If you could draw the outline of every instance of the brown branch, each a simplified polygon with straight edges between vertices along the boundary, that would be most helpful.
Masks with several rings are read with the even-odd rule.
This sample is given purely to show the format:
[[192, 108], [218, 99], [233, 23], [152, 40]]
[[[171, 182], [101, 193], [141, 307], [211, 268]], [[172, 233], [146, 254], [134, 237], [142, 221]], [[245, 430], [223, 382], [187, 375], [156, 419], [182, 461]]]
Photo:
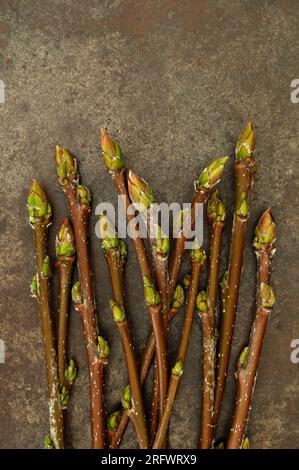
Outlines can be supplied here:
[[254, 142], [254, 136], [251, 124], [249, 122], [245, 129], [239, 138], [236, 149], [235, 177], [236, 179], [236, 202], [232, 232], [229, 268], [228, 271], [228, 282], [225, 300], [225, 314], [222, 315], [219, 341], [218, 348], [215, 401], [214, 425], [216, 430], [220, 415], [223, 400], [230, 357], [239, 291], [241, 274], [243, 262], [243, 257], [247, 224], [249, 213], [248, 199], [250, 194], [253, 183], [255, 170], [255, 159], [253, 158]]
[[[141, 386], [143, 386], [147, 377], [149, 371], [153, 360], [155, 355], [155, 337], [152, 331], [146, 343], [143, 354], [141, 362], [140, 374], [140, 378]], [[118, 448], [125, 433], [128, 424], [130, 419], [126, 411], [127, 410], [122, 410], [121, 416], [117, 430], [115, 432], [115, 439], [110, 448]], [[168, 314], [169, 321], [176, 316], [178, 312], [178, 308], [174, 308], [169, 311], [169, 316]]]
[[207, 449], [211, 448], [213, 437], [213, 423], [214, 401], [215, 377], [215, 348], [216, 344], [215, 329], [215, 324], [212, 311], [208, 305], [208, 299], [203, 291], [197, 297], [197, 305], [202, 326], [203, 356], [203, 368], [202, 391], [202, 410], [201, 433], [199, 447], [202, 449]]
[[68, 322], [69, 306], [69, 302], [71, 287], [72, 273], [75, 257], [60, 257], [55, 263], [58, 275], [58, 310], [57, 333], [57, 341], [58, 363], [60, 387], [66, 386], [65, 373], [67, 360], [66, 355], [67, 326]]
[[[121, 258], [119, 242], [117, 234], [114, 228], [110, 223], [106, 216], [100, 215], [100, 232], [102, 240], [102, 246], [105, 250], [105, 257], [109, 270], [114, 300], [110, 302], [113, 317], [119, 332], [124, 352], [128, 373], [132, 397], [132, 405], [129, 411], [129, 416], [134, 425], [140, 448], [149, 448], [149, 441], [147, 429], [140, 381], [137, 360], [135, 352], [132, 334], [125, 314], [125, 304], [123, 288], [122, 271], [123, 268]], [[112, 444], [116, 444], [115, 438]]]
[[153, 372], [153, 383], [151, 399], [150, 420], [150, 429], [151, 445], [152, 445], [154, 440], [158, 425], [160, 416], [160, 410], [161, 410], [159, 402], [159, 373], [156, 361], [154, 361]]
[[[159, 294], [156, 292], [148, 261], [145, 257], [141, 258], [138, 253], [140, 246], [135, 244], [140, 266], [141, 272], [143, 276], [145, 301], [148, 312], [151, 317], [153, 332], [155, 337], [156, 349], [156, 357], [159, 379], [158, 383], [159, 395], [159, 401], [160, 415], [162, 414], [167, 391], [168, 376], [167, 375], [167, 355], [166, 336], [164, 330], [164, 326], [166, 324], [166, 304], [164, 307], [164, 325], [163, 325], [161, 298]], [[128, 203], [132, 200], [135, 206], [142, 206], [141, 211], [148, 210], [148, 214], [151, 214], [151, 205], [153, 201], [153, 196], [149, 185], [130, 170], [128, 186], [129, 196], [123, 181], [122, 183], [121, 190], [124, 195], [125, 208], [128, 217]], [[160, 257], [155, 249], [154, 261], [157, 269], [160, 270], [158, 264]], [[151, 224], [147, 223], [148, 234], [151, 240], [150, 225]], [[123, 174], [123, 169], [114, 177], [117, 178]], [[138, 235], [133, 239], [141, 241]], [[146, 270], [149, 275], [143, 275]], [[162, 288], [165, 289], [166, 285], [162, 285]], [[127, 220], [130, 221], [130, 215]]]
[[99, 353], [98, 344], [98, 336], [94, 298], [92, 272], [90, 263], [88, 243], [88, 219], [90, 211], [90, 194], [87, 188], [78, 184], [78, 177], [77, 164], [75, 158], [64, 148], [56, 146], [56, 158], [58, 177], [62, 190], [66, 197], [70, 211], [74, 233], [77, 255], [77, 262], [81, 287], [83, 301], [82, 306], [78, 307], [82, 320], [83, 326], [89, 371], [90, 393], [90, 404], [91, 422], [92, 444], [94, 448], [105, 448], [105, 418], [104, 399], [103, 395], [104, 389], [104, 375], [103, 368], [107, 361], [105, 357], [101, 358]]
[[60, 388], [62, 391], [63, 387], [67, 390], [69, 387], [66, 376], [67, 361], [66, 352], [67, 336], [69, 309], [71, 289], [72, 273], [75, 260], [75, 248], [72, 229], [67, 219], [64, 219], [60, 229], [56, 238], [56, 254], [57, 258], [55, 266], [58, 274], [58, 299], [57, 322], [57, 349], [58, 365]]
[[197, 249], [191, 251], [192, 274], [184, 320], [184, 324], [175, 366], [173, 367], [165, 405], [162, 417], [160, 420], [153, 447], [155, 449], [162, 448], [167, 436], [167, 432], [169, 425], [171, 414], [176, 396], [181, 375], [182, 375], [187, 353], [195, 308], [196, 296], [199, 284], [201, 270], [205, 259], [205, 255], [202, 249]]
[[31, 293], [38, 301], [39, 305], [45, 357], [47, 376], [49, 403], [50, 427], [50, 435], [52, 443], [56, 449], [60, 449], [64, 447], [63, 417], [59, 389], [59, 381], [57, 361], [52, 324], [52, 318], [50, 300], [50, 285], [51, 267], [49, 259], [47, 255], [47, 229], [51, 222], [51, 207], [47, 200], [43, 191], [38, 182], [34, 180], [30, 189], [28, 200], [28, 206], [29, 221], [33, 230], [36, 256], [36, 274], [31, 285]]
[[[225, 208], [221, 200], [217, 191], [214, 191], [209, 200], [207, 211], [207, 216], [210, 227], [211, 238], [210, 243], [209, 266], [208, 276], [207, 301], [204, 299], [199, 304], [203, 309], [198, 311], [202, 323], [203, 345], [203, 368], [202, 391], [202, 410], [201, 433], [199, 447], [203, 449], [211, 448], [213, 437], [214, 392], [215, 390], [215, 370], [216, 324], [216, 312], [219, 277], [219, 269], [221, 249], [222, 235], [225, 218]], [[201, 295], [205, 298], [205, 293]]]
[[262, 215], [256, 230], [256, 235], [254, 244], [257, 257], [257, 288], [256, 315], [252, 327], [249, 347], [244, 350], [240, 357], [237, 369], [237, 392], [234, 416], [232, 425], [227, 444], [227, 448], [238, 448], [242, 447], [252, 399], [263, 342], [268, 321], [275, 299], [273, 291], [269, 285], [269, 281], [272, 268], [272, 263], [275, 251], [275, 246], [274, 246], [276, 234], [275, 225], [269, 210]]
[[164, 382], [162, 387], [163, 391], [163, 402], [159, 402], [161, 398], [159, 392], [160, 383], [159, 370], [156, 359], [154, 366], [154, 378], [151, 405], [150, 433], [152, 440], [154, 440], [159, 420], [163, 413], [164, 405], [167, 393], [168, 384], [167, 367], [167, 347], [168, 325], [169, 298], [168, 291], [169, 280], [168, 265], [169, 240], [163, 233], [161, 227], [158, 225], [154, 226], [154, 220], [152, 211], [150, 208], [147, 212], [147, 226], [150, 242], [155, 279], [161, 298], [161, 310], [166, 348], [165, 351], [164, 368], [165, 366]]

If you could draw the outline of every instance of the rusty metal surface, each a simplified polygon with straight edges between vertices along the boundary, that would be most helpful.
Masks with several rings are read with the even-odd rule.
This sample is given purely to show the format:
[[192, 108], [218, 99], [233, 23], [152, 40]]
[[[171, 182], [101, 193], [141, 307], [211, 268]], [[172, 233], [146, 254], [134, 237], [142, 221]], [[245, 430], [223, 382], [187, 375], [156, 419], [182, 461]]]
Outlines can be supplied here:
[[[258, 177], [254, 187], [231, 370], [218, 437], [225, 437], [229, 428], [235, 389], [233, 367], [241, 347], [247, 342], [254, 308], [255, 260], [251, 244], [254, 225], [262, 211], [270, 205], [278, 226], [277, 253], [272, 281], [278, 300], [271, 318], [264, 346], [248, 430], [252, 448], [299, 447], [299, 366], [290, 362], [290, 341], [299, 336], [297, 273], [298, 251], [298, 129], [299, 104], [291, 104], [290, 83], [298, 74], [299, 38], [299, 10], [297, 1], [274, 1], [142, 0], [83, 1], [74, 0], [28, 1], [2, 0], [0, 4], [0, 78], [5, 84], [5, 104], [0, 104], [1, 194], [1, 217], [0, 336], [6, 347], [5, 363], [0, 365], [0, 448], [40, 448], [48, 428], [45, 374], [37, 304], [29, 297], [29, 286], [34, 269], [32, 234], [27, 222], [25, 207], [27, 190], [33, 176], [39, 179], [53, 204], [54, 221], [50, 236], [52, 245], [59, 224], [67, 211], [66, 203], [55, 181], [54, 149], [56, 142], [66, 146], [78, 157], [83, 182], [89, 186], [93, 195], [93, 206], [102, 201], [116, 202], [116, 194], [99, 158], [98, 127], [105, 125], [122, 146], [128, 165], [150, 182], [158, 200], [186, 202], [192, 197], [192, 182], [209, 160], [227, 153], [233, 157], [234, 141], [248, 117], [254, 121], [257, 138]], [[195, 319], [187, 364], [171, 422], [170, 441], [172, 447], [197, 447], [200, 411], [201, 342], [200, 323]], [[111, 347], [111, 355], [106, 377], [106, 402], [109, 412], [113, 409], [127, 380], [119, 337], [110, 316], [108, 303], [111, 293], [102, 251], [94, 232], [96, 218], [93, 211], [91, 219], [92, 262], [95, 274], [96, 300], [100, 326]], [[85, 353], [80, 318], [72, 311], [70, 325], [70, 352], [78, 360], [80, 371], [68, 412], [67, 444], [77, 448], [90, 447], [88, 387]], [[126, 275], [129, 310], [137, 345], [141, 345], [150, 327], [142, 301], [142, 290], [133, 248], [129, 242], [130, 259]], [[233, 197], [232, 159], [220, 190], [227, 207], [232, 207]], [[174, 321], [171, 331], [170, 357], [174, 359], [178, 343], [183, 314]], [[222, 270], [227, 266], [230, 215], [225, 234]], [[123, 444], [129, 448], [137, 445], [131, 428]]]

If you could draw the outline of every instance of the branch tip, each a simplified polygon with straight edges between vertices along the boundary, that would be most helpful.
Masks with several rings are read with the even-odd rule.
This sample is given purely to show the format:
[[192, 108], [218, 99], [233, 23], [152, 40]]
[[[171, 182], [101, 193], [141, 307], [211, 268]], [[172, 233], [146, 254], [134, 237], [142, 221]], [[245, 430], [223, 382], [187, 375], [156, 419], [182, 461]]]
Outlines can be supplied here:
[[271, 209], [267, 209], [260, 218], [255, 230], [255, 236], [253, 244], [255, 249], [258, 251], [262, 249], [265, 244], [272, 248], [274, 247], [276, 239], [276, 226], [270, 210]]
[[198, 179], [196, 185], [198, 189], [203, 188], [210, 189], [216, 185], [221, 179], [224, 169], [224, 167], [229, 157], [225, 156], [220, 158], [213, 161], [203, 170]]
[[48, 202], [45, 194], [43, 190], [38, 181], [34, 179], [29, 190], [27, 202], [27, 210], [29, 218], [29, 222], [32, 227], [40, 223], [44, 223], [47, 225], [51, 224], [52, 211], [50, 203]]
[[235, 150], [236, 160], [240, 161], [244, 160], [248, 158], [252, 158], [255, 148], [255, 137], [251, 121], [249, 121], [239, 136], [236, 146]]
[[138, 176], [130, 169], [128, 176], [128, 188], [130, 197], [134, 206], [139, 212], [143, 212], [148, 209], [149, 209], [151, 205], [154, 201], [154, 196], [151, 188], [149, 184], [145, 180]]
[[59, 183], [63, 186], [74, 183], [78, 183], [79, 179], [79, 174], [77, 168], [77, 161], [75, 157], [65, 148], [58, 145], [56, 145], [56, 163], [58, 179]]
[[115, 142], [111, 138], [105, 131], [102, 127], [100, 130], [100, 135], [102, 150], [102, 155], [104, 164], [108, 171], [120, 171], [124, 167], [124, 163], [120, 146]]

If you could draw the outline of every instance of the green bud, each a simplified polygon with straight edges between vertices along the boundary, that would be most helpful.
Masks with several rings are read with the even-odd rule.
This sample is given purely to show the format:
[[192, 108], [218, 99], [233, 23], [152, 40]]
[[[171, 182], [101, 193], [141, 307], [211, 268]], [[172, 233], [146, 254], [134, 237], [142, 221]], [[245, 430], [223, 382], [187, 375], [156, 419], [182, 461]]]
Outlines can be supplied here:
[[275, 302], [275, 295], [273, 290], [269, 284], [262, 282], [260, 286], [259, 297], [260, 295], [260, 303], [262, 307], [266, 309], [270, 309], [274, 306]]
[[219, 442], [215, 447], [215, 449], [224, 449], [225, 447], [224, 448], [224, 443], [223, 442]]
[[143, 212], [148, 209], [149, 209], [151, 205], [154, 201], [154, 196], [151, 188], [147, 182], [143, 179], [139, 177], [130, 169], [128, 177], [128, 188], [130, 197], [133, 204], [135, 208], [141, 212]]
[[68, 384], [68, 385], [72, 386], [74, 383], [77, 377], [77, 371], [75, 363], [76, 362], [72, 359], [70, 359], [69, 364], [65, 371], [65, 377]]
[[56, 257], [70, 257], [75, 255], [76, 251], [73, 233], [73, 231], [68, 219], [65, 218], [63, 221], [59, 231], [56, 237]]
[[51, 265], [50, 260], [48, 254], [44, 259], [42, 264], [41, 271], [41, 276], [44, 278], [48, 278], [50, 277], [52, 273], [51, 272]]
[[101, 214], [99, 220], [99, 230], [100, 236], [102, 240], [102, 248], [107, 251], [113, 249], [117, 248], [119, 245], [119, 241], [117, 233], [114, 227], [111, 223], [107, 216], [105, 214]]
[[111, 139], [109, 135], [101, 127], [100, 132], [101, 143], [103, 152], [103, 160], [105, 165], [107, 169], [113, 171], [117, 171], [121, 170], [124, 166], [121, 149], [119, 145]]
[[246, 363], [248, 355], [249, 349], [249, 347], [245, 347], [242, 351], [239, 357], [238, 364], [238, 368], [239, 368], [243, 367]]
[[61, 147], [57, 145], [56, 148], [56, 165], [57, 169], [58, 179], [61, 185], [65, 185], [78, 182], [79, 177], [77, 167], [77, 162], [75, 158], [66, 148]]
[[189, 219], [190, 215], [190, 209], [188, 208], [184, 208], [186, 209], [182, 210], [175, 214], [174, 223], [173, 225], [175, 233], [176, 232], [181, 232], [185, 229], [186, 223]]
[[91, 195], [90, 191], [87, 187], [82, 185], [78, 185], [76, 188], [76, 196], [78, 201], [81, 205], [85, 205], [89, 206], [89, 205], [91, 201]]
[[184, 364], [182, 360], [178, 360], [180, 361], [177, 361], [172, 369], [172, 374], [179, 377], [183, 374], [184, 366]]
[[192, 274], [188, 273], [183, 277], [183, 285], [186, 290], [189, 288], [191, 281], [191, 275]]
[[30, 289], [31, 297], [37, 299], [39, 294], [38, 277], [37, 275], [34, 275], [31, 282]]
[[99, 358], [102, 359], [107, 359], [109, 354], [109, 348], [108, 344], [102, 336], [98, 336], [98, 346]]
[[242, 192], [239, 197], [236, 204], [236, 212], [238, 216], [246, 218], [248, 216], [249, 212], [249, 205], [247, 200], [247, 196], [245, 192]]
[[215, 221], [219, 221], [224, 222], [226, 217], [226, 212], [225, 207], [221, 199], [217, 190], [215, 190], [212, 194], [209, 200], [207, 210], [207, 215], [210, 220]]
[[267, 209], [262, 215], [257, 225], [255, 230], [254, 247], [257, 250], [261, 249], [263, 244], [264, 245], [274, 246], [276, 239], [276, 228], [275, 223], [271, 214], [270, 209]]
[[236, 160], [239, 161], [245, 160], [247, 158], [251, 158], [253, 155], [255, 148], [255, 138], [251, 122], [248, 122], [245, 128], [241, 133], [238, 139], [235, 150]]
[[68, 389], [64, 386], [63, 386], [60, 392], [60, 398], [62, 409], [67, 409], [68, 404], [70, 396], [69, 393]]
[[122, 390], [121, 401], [122, 405], [125, 410], [129, 410], [131, 407], [131, 398], [132, 400], [131, 394], [131, 390], [130, 385], [128, 385]]
[[27, 209], [29, 218], [29, 222], [31, 226], [41, 223], [45, 223], [47, 225], [51, 224], [52, 211], [50, 203], [47, 200], [45, 194], [40, 185], [36, 180], [33, 180], [32, 184], [29, 191], [27, 202]]
[[51, 438], [50, 435], [46, 435], [44, 439], [44, 449], [55, 449], [54, 443]]
[[190, 252], [190, 258], [192, 262], [199, 262], [203, 264], [204, 264], [206, 259], [206, 255], [204, 250], [201, 246], [200, 248], [196, 242], [193, 245], [193, 247]]
[[200, 175], [197, 182], [197, 188], [205, 188], [210, 189], [217, 184], [220, 180], [222, 176], [225, 164], [229, 157], [226, 156], [215, 160], [210, 163], [203, 171]]
[[107, 422], [107, 427], [110, 431], [114, 432], [117, 430], [118, 426], [121, 416], [121, 411], [115, 411], [108, 417]]
[[143, 278], [144, 288], [144, 293], [145, 301], [146, 305], [150, 306], [157, 305], [161, 303], [161, 298], [159, 293], [155, 288], [152, 282], [151, 281], [148, 277], [144, 276]]
[[169, 240], [162, 230], [162, 228], [158, 225], [156, 225], [154, 229], [155, 231], [155, 237], [154, 242], [156, 254], [157, 253], [161, 255], [168, 255], [169, 251]]
[[128, 253], [127, 249], [127, 245], [125, 241], [121, 239], [120, 238], [119, 243], [120, 256], [123, 261], [126, 261]]
[[73, 284], [71, 295], [72, 293], [72, 299], [75, 305], [81, 305], [84, 303], [83, 298], [80, 281], [78, 281]]
[[199, 292], [196, 298], [196, 305], [198, 310], [203, 313], [207, 312], [208, 308], [207, 303], [207, 296], [205, 291], [200, 291], [202, 292]]
[[228, 270], [224, 272], [220, 280], [220, 285], [221, 289], [225, 289], [227, 287], [228, 281]]
[[247, 438], [246, 436], [243, 440], [242, 445], [242, 449], [248, 449], [250, 448], [250, 444], [248, 436]]
[[113, 300], [110, 300], [110, 307], [112, 311], [114, 320], [116, 322], [120, 322], [124, 321], [126, 317], [124, 312], [120, 306]]
[[172, 306], [173, 309], [178, 309], [182, 307], [184, 305], [185, 301], [185, 293], [183, 288], [181, 285], [177, 285], [175, 289], [175, 291], [173, 295]]

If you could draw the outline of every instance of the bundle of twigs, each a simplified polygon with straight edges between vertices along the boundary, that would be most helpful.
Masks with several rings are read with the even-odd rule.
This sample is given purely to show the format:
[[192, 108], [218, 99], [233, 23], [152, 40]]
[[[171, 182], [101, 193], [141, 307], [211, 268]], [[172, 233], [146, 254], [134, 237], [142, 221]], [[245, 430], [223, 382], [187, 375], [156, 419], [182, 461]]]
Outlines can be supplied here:
[[[94, 448], [119, 448], [129, 422], [133, 422], [139, 447], [160, 449], [170, 445], [169, 424], [185, 365], [194, 315], [196, 309], [202, 325], [202, 370], [201, 417], [199, 448], [212, 448], [225, 389], [237, 310], [249, 209], [248, 200], [252, 187], [255, 170], [254, 150], [255, 139], [251, 123], [248, 123], [237, 142], [235, 168], [236, 184], [235, 205], [229, 266], [221, 280], [218, 293], [222, 240], [227, 212], [217, 190], [211, 191], [221, 179], [228, 156], [213, 161], [202, 171], [194, 186], [194, 195], [190, 212], [181, 219], [171, 252], [169, 238], [155, 218], [154, 194], [150, 185], [131, 170], [126, 170], [120, 146], [101, 128], [100, 134], [104, 164], [122, 200], [129, 225], [136, 224], [131, 232], [140, 269], [140, 280], [143, 286], [145, 308], [151, 319], [152, 329], [140, 358], [138, 354], [129, 320], [134, 311], [128, 312], [126, 301], [125, 267], [127, 259], [127, 249], [125, 241], [119, 238], [115, 227], [104, 212], [100, 215], [99, 230], [112, 288], [111, 313], [122, 343], [129, 384], [121, 392], [122, 409], [117, 409], [106, 419], [104, 396], [104, 367], [107, 362], [109, 347], [103, 337], [99, 335], [88, 243], [88, 220], [91, 208], [91, 195], [87, 187], [80, 184], [76, 158], [66, 149], [57, 145], [56, 156], [58, 180], [68, 204], [72, 224], [65, 218], [56, 237], [56, 266], [58, 277], [58, 303], [56, 335], [52, 326], [54, 319], [51, 312], [50, 293], [51, 266], [47, 250], [47, 231], [52, 215], [51, 207], [40, 185], [34, 180], [30, 190], [28, 200], [29, 221], [34, 233], [37, 270], [31, 285], [31, 294], [39, 301], [46, 362], [49, 394], [50, 434], [44, 441], [47, 448], [60, 448], [64, 446], [62, 410], [67, 408], [71, 388], [77, 375], [74, 359], [67, 360], [67, 335], [71, 293], [74, 304], [82, 319], [90, 381], [90, 407], [92, 444]], [[227, 442], [227, 448], [247, 448], [249, 444], [245, 432], [265, 329], [274, 301], [274, 295], [269, 282], [275, 248], [275, 225], [268, 209], [257, 224], [254, 242], [258, 265], [256, 312], [249, 345], [241, 354], [237, 369], [237, 395], [232, 427]], [[205, 290], [201, 290], [200, 279], [206, 257], [203, 247], [195, 240], [190, 251], [191, 273], [184, 277], [183, 284], [187, 291], [184, 321], [176, 359], [172, 367], [168, 367], [168, 341], [170, 321], [185, 304], [185, 290], [178, 284], [184, 253], [200, 214], [200, 205], [208, 201], [207, 218], [210, 230], [207, 285]], [[152, 400], [148, 408], [145, 401], [143, 387], [153, 364]], [[74, 262], [77, 257], [79, 279], [71, 288]], [[141, 236], [135, 213], [146, 229], [148, 241]], [[222, 309], [219, 336], [217, 312]], [[225, 447], [223, 442], [216, 447]]]

